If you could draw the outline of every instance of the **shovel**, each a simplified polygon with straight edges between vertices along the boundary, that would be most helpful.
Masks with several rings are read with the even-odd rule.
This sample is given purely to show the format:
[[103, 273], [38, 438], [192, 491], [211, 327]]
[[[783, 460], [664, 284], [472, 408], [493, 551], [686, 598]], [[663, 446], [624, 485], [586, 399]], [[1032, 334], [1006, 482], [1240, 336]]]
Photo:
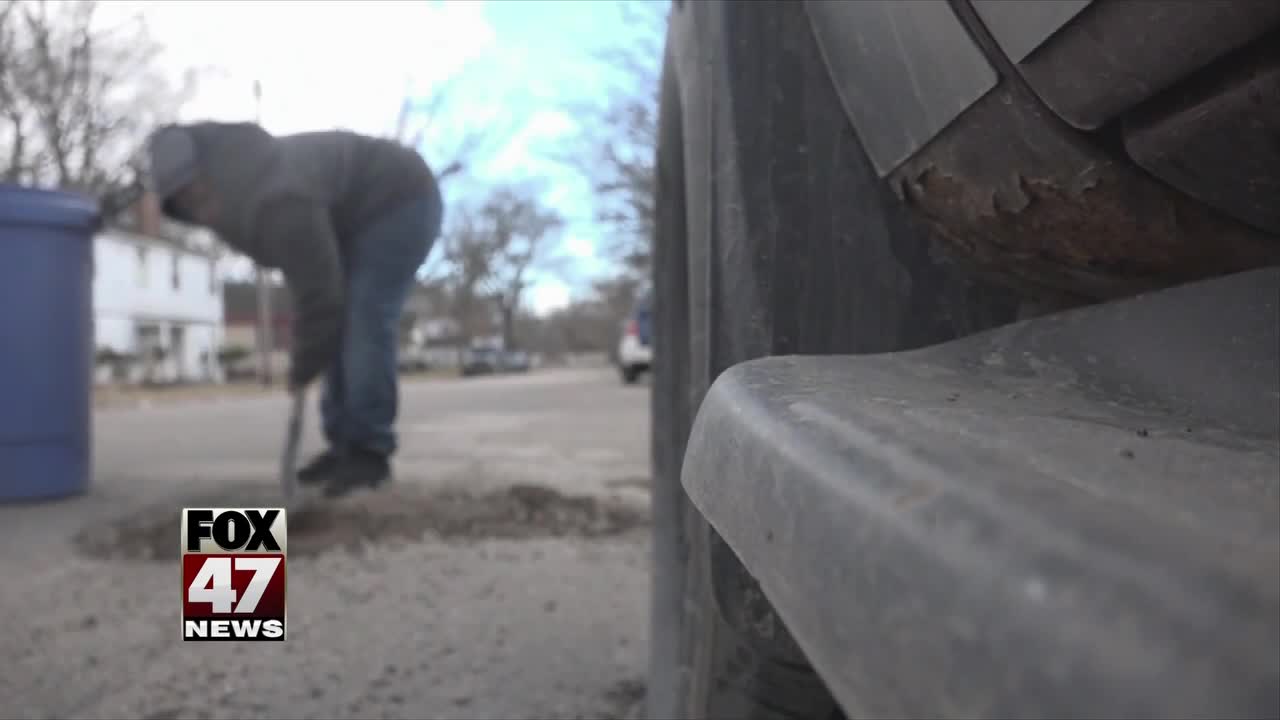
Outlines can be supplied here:
[[298, 449], [302, 432], [303, 417], [305, 410], [305, 388], [292, 392], [292, 407], [288, 425], [280, 475], [282, 492], [286, 508], [295, 509], [298, 486], [296, 465]]

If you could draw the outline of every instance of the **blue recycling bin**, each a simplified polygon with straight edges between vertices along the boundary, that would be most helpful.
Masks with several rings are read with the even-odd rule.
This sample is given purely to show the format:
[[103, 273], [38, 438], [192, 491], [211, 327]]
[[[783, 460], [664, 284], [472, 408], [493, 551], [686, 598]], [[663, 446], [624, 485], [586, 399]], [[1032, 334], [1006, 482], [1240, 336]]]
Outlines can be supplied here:
[[78, 494], [88, 489], [91, 472], [91, 423], [93, 348], [92, 284], [93, 239], [100, 223], [97, 201], [80, 195], [0, 184], [0, 502], [47, 499]]

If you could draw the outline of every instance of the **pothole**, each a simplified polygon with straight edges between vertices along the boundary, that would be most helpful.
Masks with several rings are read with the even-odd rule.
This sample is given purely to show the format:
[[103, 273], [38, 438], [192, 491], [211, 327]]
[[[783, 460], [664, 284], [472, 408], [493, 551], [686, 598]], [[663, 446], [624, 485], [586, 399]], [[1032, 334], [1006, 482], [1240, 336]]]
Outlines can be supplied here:
[[[400, 487], [355, 496], [336, 502], [317, 501], [307, 509], [290, 513], [288, 521], [288, 550], [290, 557], [310, 557], [335, 549], [357, 550], [365, 546], [395, 540], [417, 540], [429, 532], [447, 540], [451, 539], [569, 537], [599, 538], [619, 535], [649, 524], [649, 510], [614, 499], [567, 495], [544, 486], [515, 485], [481, 495], [458, 489], [444, 489], [431, 492]], [[176, 561], [179, 555], [180, 513], [181, 507], [268, 507], [280, 504], [268, 490], [256, 487], [199, 499], [187, 498], [130, 515], [112, 524], [88, 528], [75, 537], [76, 548], [87, 557], [109, 560]]]

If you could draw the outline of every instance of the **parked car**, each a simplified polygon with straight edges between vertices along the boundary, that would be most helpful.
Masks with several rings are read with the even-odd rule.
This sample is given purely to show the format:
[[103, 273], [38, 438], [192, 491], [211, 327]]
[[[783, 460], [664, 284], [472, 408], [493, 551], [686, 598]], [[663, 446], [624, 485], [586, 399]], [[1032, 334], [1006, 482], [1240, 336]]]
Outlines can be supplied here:
[[398, 367], [403, 372], [419, 372], [428, 370], [430, 366], [427, 358], [425, 349], [419, 346], [405, 345], [400, 350], [398, 358]]
[[646, 291], [640, 297], [632, 311], [624, 323], [622, 336], [617, 347], [617, 363], [623, 383], [634, 384], [642, 374], [650, 370], [652, 362], [651, 331], [651, 307], [652, 297], [650, 291]]
[[503, 364], [502, 352], [494, 348], [471, 348], [464, 351], [460, 368], [461, 375], [465, 377], [480, 375], [491, 374], [501, 371]]
[[645, 718], [747, 718], [1280, 717], [1280, 113], [1280, 2], [1152, 0], [710, 2], [672, 1], [660, 86], [653, 265], [652, 621]]
[[528, 352], [521, 350], [514, 350], [503, 353], [503, 369], [507, 372], [526, 372], [530, 369], [531, 365], [530, 357]]

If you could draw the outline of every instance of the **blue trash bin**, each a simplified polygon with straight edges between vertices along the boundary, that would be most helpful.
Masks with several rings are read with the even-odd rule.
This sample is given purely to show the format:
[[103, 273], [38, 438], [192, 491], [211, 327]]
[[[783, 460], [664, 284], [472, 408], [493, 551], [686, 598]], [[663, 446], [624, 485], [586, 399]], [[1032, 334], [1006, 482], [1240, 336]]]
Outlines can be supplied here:
[[100, 223], [97, 201], [80, 195], [0, 184], [0, 502], [55, 498], [81, 493], [89, 487], [91, 468], [91, 417], [93, 353], [92, 281], [93, 239]]

